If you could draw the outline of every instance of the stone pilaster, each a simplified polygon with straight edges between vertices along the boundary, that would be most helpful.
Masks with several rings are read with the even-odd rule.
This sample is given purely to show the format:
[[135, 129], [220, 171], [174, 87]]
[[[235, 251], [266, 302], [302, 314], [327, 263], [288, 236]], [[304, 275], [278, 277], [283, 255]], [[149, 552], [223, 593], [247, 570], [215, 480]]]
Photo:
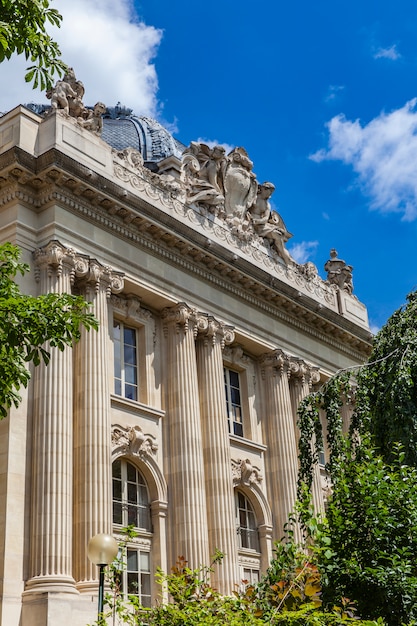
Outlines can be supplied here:
[[[75, 584], [72, 574], [72, 442], [73, 432], [72, 415], [73, 407], [72, 350], [66, 347], [62, 352], [46, 344], [45, 348], [52, 354], [48, 366], [41, 363], [34, 371], [34, 402], [32, 456], [32, 514], [30, 532], [30, 578], [26, 587], [27, 591], [76, 593]], [[34, 252], [36, 277], [40, 284], [40, 294], [71, 293], [71, 285], [74, 273], [74, 252], [65, 248], [57, 240]]]
[[83, 331], [75, 355], [74, 449], [74, 573], [78, 589], [83, 592], [97, 591], [98, 568], [90, 562], [87, 556], [87, 546], [90, 539], [98, 533], [111, 533], [112, 527], [111, 449], [110, 396], [109, 382], [112, 364], [108, 312], [108, 299], [112, 292], [120, 292], [123, 287], [122, 275], [114, 272], [109, 268], [103, 266], [95, 260], [85, 257], [76, 265], [76, 275], [80, 279], [79, 286], [86, 300], [92, 303], [94, 316], [99, 320], [99, 331]]
[[210, 555], [214, 554], [217, 547], [225, 554], [223, 561], [213, 572], [212, 583], [222, 594], [231, 594], [239, 578], [237, 563], [237, 543], [234, 494], [230, 468], [230, 448], [227, 422], [222, 350], [225, 344], [233, 342], [234, 336], [232, 329], [206, 315], [199, 315], [197, 323], [198, 333], [196, 347], [201, 419], [207, 508], [209, 547]]
[[171, 557], [174, 563], [178, 556], [184, 556], [193, 568], [209, 562], [208, 535], [206, 508], [206, 493], [204, 477], [204, 469], [195, 344], [194, 340], [195, 336], [197, 317], [196, 311], [181, 303], [174, 307], [164, 310], [162, 315], [167, 345], [167, 355], [166, 372], [167, 387], [165, 427], [165, 437], [169, 444], [166, 460], [170, 498], [171, 528]]
[[[291, 358], [291, 365], [290, 388], [291, 402], [293, 407], [294, 421], [296, 425], [297, 419], [297, 411], [300, 403], [312, 390], [313, 385], [320, 381], [320, 375], [317, 369], [306, 363], [301, 359]], [[313, 474], [312, 493], [315, 512], [318, 513], [324, 509], [324, 502], [323, 491], [319, 464], [316, 464], [313, 469]], [[299, 437], [299, 431], [297, 426], [295, 426], [297, 441]], [[315, 445], [315, 441], [311, 441], [311, 446]]]
[[272, 511], [274, 528], [274, 540], [280, 540], [284, 533], [283, 529], [293, 511], [297, 495], [298, 461], [298, 455], [297, 442], [289, 386], [290, 362], [287, 356], [279, 349], [274, 352], [263, 355], [260, 361], [265, 388], [265, 425], [264, 434], [268, 447], [265, 458], [267, 477], [267, 488]]

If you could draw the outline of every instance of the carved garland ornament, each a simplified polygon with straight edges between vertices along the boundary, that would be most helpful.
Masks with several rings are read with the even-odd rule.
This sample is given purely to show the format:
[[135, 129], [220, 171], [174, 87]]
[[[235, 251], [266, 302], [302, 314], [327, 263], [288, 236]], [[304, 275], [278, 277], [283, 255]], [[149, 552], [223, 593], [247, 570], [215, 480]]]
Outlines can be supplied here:
[[240, 485], [249, 486], [254, 483], [261, 484], [263, 477], [258, 467], [253, 467], [249, 459], [243, 460], [240, 459], [236, 460], [232, 459], [231, 463], [232, 467], [232, 472], [233, 486], [237, 487]]
[[155, 457], [158, 449], [158, 443], [156, 438], [151, 435], [145, 435], [139, 426], [132, 426], [124, 427], [116, 424], [112, 426], [111, 440], [112, 442], [112, 451], [114, 456], [127, 455], [137, 456], [143, 460], [150, 457]]

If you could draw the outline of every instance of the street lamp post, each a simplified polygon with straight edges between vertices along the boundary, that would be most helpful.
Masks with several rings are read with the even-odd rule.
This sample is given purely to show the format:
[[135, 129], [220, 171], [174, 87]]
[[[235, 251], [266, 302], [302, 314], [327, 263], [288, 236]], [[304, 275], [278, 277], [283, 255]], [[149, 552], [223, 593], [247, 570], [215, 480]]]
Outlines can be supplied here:
[[113, 561], [117, 555], [118, 551], [118, 545], [115, 539], [110, 535], [103, 533], [99, 533], [90, 539], [88, 545], [87, 554], [90, 561], [99, 567], [99, 581], [98, 604], [98, 624], [102, 623], [104, 598], [104, 568]]

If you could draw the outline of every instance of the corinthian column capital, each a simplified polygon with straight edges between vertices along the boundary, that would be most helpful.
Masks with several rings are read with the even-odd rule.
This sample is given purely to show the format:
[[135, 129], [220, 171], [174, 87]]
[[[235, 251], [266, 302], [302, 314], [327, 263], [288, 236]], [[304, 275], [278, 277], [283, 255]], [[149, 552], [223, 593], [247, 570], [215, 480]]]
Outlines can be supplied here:
[[101, 291], [105, 291], [108, 298], [113, 294], [119, 293], [123, 290], [124, 284], [124, 273], [114, 271], [111, 267], [102, 265], [95, 259], [79, 255], [76, 259], [75, 276], [96, 293]]
[[311, 389], [313, 385], [318, 383], [320, 380], [320, 375], [319, 368], [311, 365], [307, 363], [301, 359], [294, 357], [290, 357], [290, 375], [292, 381], [298, 381], [302, 385], [307, 385]]
[[218, 342], [220, 343], [222, 350], [225, 345], [230, 345], [234, 340], [234, 330], [232, 326], [227, 326], [222, 322], [218, 321], [214, 317], [204, 313], [199, 313], [197, 317], [196, 325], [195, 327], [197, 335], [202, 338], [205, 344], [211, 343], [214, 345]]
[[51, 240], [49, 243], [41, 248], [36, 249], [33, 254], [35, 265], [35, 278], [38, 283], [40, 279], [40, 271], [46, 271], [50, 275], [54, 274], [59, 277], [65, 269], [71, 273], [71, 282], [73, 282], [75, 261], [75, 254], [73, 250], [66, 247], [57, 240]]
[[185, 303], [183, 302], [169, 308], [165, 308], [162, 312], [162, 319], [164, 323], [164, 331], [166, 332], [169, 325], [175, 325], [176, 333], [179, 334], [180, 332], [187, 333], [190, 327], [195, 332], [198, 314], [196, 309], [190, 307]]
[[273, 352], [264, 354], [259, 357], [259, 362], [261, 366], [261, 372], [264, 379], [268, 375], [276, 376], [277, 375], [289, 377], [291, 372], [291, 364], [290, 357], [280, 349], [278, 349]]

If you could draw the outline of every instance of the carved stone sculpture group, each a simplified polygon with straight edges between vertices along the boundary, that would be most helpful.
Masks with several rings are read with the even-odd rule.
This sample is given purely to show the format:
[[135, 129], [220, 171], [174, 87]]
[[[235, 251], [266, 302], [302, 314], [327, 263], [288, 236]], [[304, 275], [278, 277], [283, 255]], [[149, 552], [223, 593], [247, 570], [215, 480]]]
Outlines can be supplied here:
[[77, 119], [78, 123], [83, 127], [93, 132], [100, 136], [102, 129], [102, 116], [106, 110], [106, 106], [101, 102], [96, 103], [93, 110], [86, 107], [82, 101], [85, 91], [83, 83], [77, 80], [73, 69], [69, 68], [63, 79], [58, 81], [55, 85], [46, 95], [51, 101], [51, 108], [61, 110], [68, 115]]
[[186, 187], [187, 203], [197, 205], [202, 212], [213, 215], [227, 223], [234, 234], [244, 241], [259, 240], [272, 250], [288, 265], [295, 264], [289, 253], [285, 248], [285, 244], [292, 235], [288, 231], [281, 216], [271, 209], [269, 200], [276, 187], [270, 182], [259, 184], [252, 170], [253, 164], [244, 148], [240, 147], [234, 148], [227, 156], [224, 147], [218, 145], [211, 148], [204, 143], [192, 142], [183, 153], [183, 180]]
[[[279, 213], [271, 208], [270, 199], [276, 187], [270, 182], [259, 183], [253, 171], [253, 164], [244, 147], [236, 147], [227, 154], [225, 148], [219, 144], [212, 147], [200, 142], [192, 142], [183, 152], [180, 177], [162, 173], [156, 173], [146, 168], [141, 153], [131, 147], [121, 151], [113, 150], [116, 167], [120, 162], [130, 170], [134, 170], [149, 182], [161, 188], [166, 193], [195, 208], [206, 218], [219, 220], [242, 242], [265, 246], [268, 254], [303, 276], [310, 283], [320, 281], [316, 266], [310, 261], [301, 266], [294, 261], [285, 245], [292, 236]], [[82, 100], [85, 91], [83, 83], [77, 80], [73, 69], [69, 68], [65, 75], [46, 95], [51, 101], [52, 110], [58, 109], [76, 121], [78, 125], [100, 136], [103, 124], [102, 117], [107, 107], [101, 102], [96, 103], [93, 109], [85, 107]], [[328, 285], [352, 294], [352, 266], [337, 258], [336, 250], [332, 249], [325, 267]]]

